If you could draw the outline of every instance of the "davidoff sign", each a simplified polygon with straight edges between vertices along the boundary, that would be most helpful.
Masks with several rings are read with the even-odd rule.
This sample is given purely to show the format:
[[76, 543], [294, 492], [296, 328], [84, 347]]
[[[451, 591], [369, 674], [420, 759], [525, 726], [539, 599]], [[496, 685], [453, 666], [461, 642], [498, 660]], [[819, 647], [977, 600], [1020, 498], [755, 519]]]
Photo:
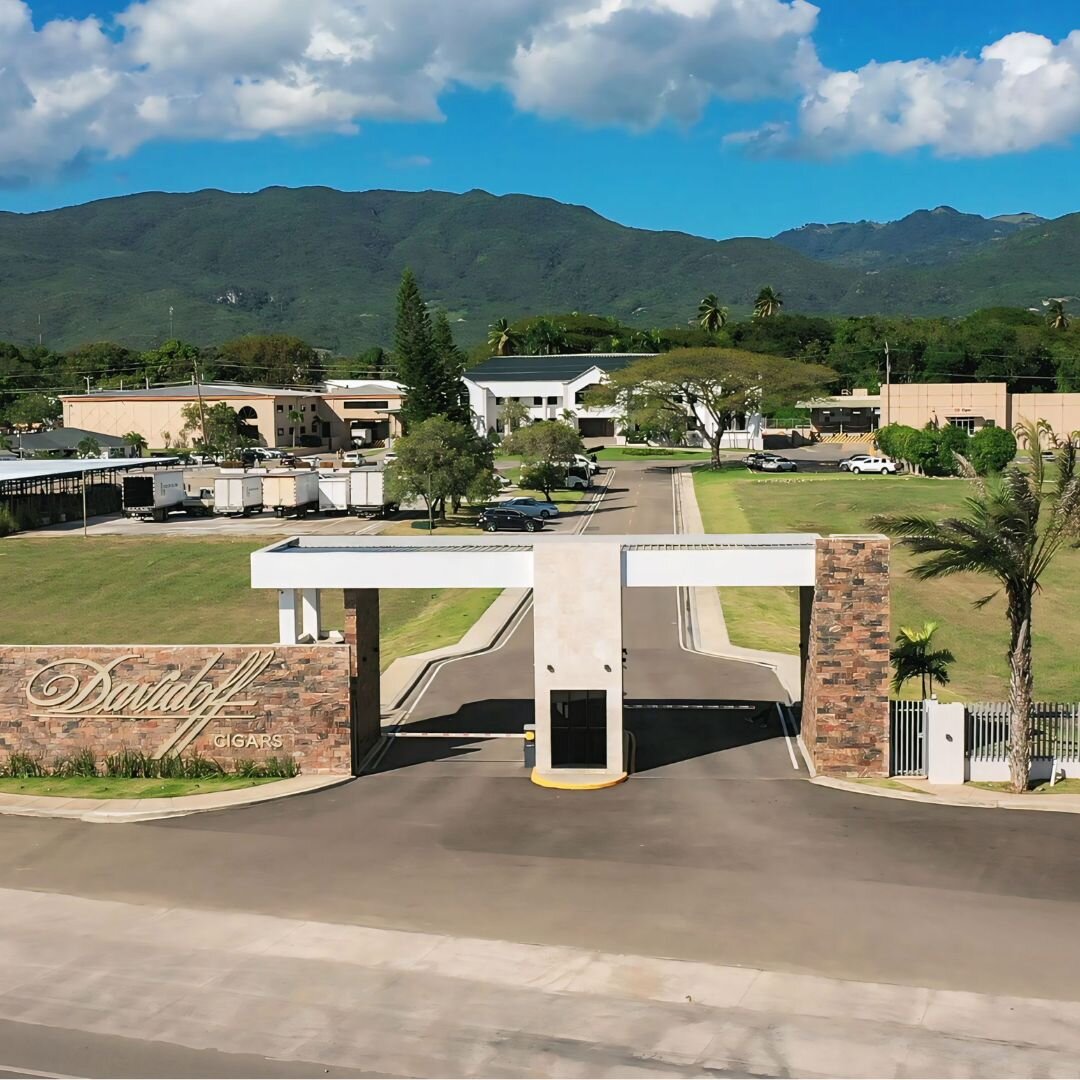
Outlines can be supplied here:
[[[136, 654], [123, 654], [103, 663], [86, 658], [64, 658], [45, 664], [31, 676], [24, 689], [33, 717], [79, 720], [150, 721], [176, 721], [176, 730], [155, 750], [155, 756], [182, 752], [212, 721], [257, 720], [257, 701], [245, 692], [257, 682], [275, 658], [275, 650], [256, 650], [243, 657], [231, 670], [217, 670], [225, 654], [220, 651], [208, 657], [194, 676], [186, 677], [179, 669], [142, 679], [117, 674], [120, 667], [142, 659]], [[280, 747], [280, 737], [264, 737], [265, 742], [250, 744]]]

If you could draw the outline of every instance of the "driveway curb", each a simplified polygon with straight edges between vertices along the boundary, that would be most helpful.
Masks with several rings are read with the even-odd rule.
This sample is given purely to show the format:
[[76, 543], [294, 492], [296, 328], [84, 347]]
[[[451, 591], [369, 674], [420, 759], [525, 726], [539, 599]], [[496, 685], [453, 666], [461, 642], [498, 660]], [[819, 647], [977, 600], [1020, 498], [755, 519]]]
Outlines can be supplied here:
[[314, 775], [291, 778], [264, 785], [196, 795], [165, 798], [131, 799], [82, 799], [0, 793], [0, 815], [64, 819], [99, 824], [121, 824], [181, 817], [199, 813], [230, 809], [279, 800], [337, 786], [353, 779], [350, 775]]
[[1017, 795], [1006, 793], [999, 795], [978, 788], [980, 795], [970, 794], [967, 787], [939, 787], [936, 792], [903, 791], [823, 776], [810, 777], [809, 782], [820, 786], [857, 794], [919, 803], [941, 807], [945, 806], [984, 809], [999, 809], [1080, 814], [1080, 796], [1058, 795]]

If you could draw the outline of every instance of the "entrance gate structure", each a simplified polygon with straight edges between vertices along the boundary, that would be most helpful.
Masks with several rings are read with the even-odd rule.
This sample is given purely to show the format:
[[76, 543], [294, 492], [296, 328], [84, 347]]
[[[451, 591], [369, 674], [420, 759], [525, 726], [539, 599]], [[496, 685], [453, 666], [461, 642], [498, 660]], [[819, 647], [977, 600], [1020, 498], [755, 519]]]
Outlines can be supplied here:
[[881, 535], [754, 534], [750, 535], [628, 535], [444, 538], [298, 537], [263, 548], [251, 555], [252, 587], [278, 590], [280, 640], [284, 644], [320, 640], [322, 589], [345, 590], [345, 638], [351, 649], [353, 760], [380, 735], [379, 652], [379, 588], [494, 588], [533, 590], [536, 763], [532, 779], [543, 786], [605, 787], [626, 778], [623, 718], [623, 587], [798, 587], [802, 681], [801, 744], [814, 770], [835, 775], [886, 776], [889, 763], [889, 541]]

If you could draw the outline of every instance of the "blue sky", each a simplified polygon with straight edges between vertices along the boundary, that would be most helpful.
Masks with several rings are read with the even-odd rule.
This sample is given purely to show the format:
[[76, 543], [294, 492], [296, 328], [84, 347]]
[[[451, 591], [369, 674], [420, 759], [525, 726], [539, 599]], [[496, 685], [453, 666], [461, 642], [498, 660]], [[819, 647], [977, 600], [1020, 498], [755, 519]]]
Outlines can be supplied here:
[[524, 192], [587, 205], [622, 223], [716, 236], [765, 235], [809, 221], [894, 217], [943, 203], [984, 215], [1025, 210], [1053, 216], [1080, 209], [1068, 179], [1080, 166], [1080, 31], [1080, 13], [1042, 0], [895, 0], [820, 0], [816, 8], [799, 0], [388, 0], [232, 0], [150, 0], [132, 5], [71, 0], [0, 1], [0, 209], [34, 211], [142, 190], [255, 189], [271, 185]]

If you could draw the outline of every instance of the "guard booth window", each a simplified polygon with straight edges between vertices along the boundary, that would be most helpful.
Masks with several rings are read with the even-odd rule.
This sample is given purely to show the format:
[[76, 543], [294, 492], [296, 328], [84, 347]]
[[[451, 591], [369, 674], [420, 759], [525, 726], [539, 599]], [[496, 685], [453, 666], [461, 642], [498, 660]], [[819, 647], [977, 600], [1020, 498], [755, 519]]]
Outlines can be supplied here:
[[607, 768], [606, 690], [556, 690], [551, 692], [551, 764], [553, 768]]

